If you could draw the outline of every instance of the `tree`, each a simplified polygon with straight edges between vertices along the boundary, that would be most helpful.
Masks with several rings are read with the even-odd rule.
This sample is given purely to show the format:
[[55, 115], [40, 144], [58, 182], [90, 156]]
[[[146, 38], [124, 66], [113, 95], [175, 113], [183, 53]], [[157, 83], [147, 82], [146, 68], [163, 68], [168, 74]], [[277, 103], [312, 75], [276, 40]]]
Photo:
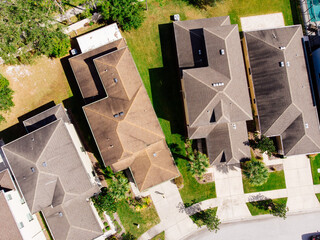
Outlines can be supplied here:
[[99, 6], [99, 10], [104, 19], [108, 21], [113, 21], [118, 23], [122, 30], [127, 31], [131, 30], [132, 28], [136, 29], [141, 26], [141, 25], [144, 20], [144, 16], [143, 12], [144, 10], [141, 4], [138, 0], [110, 0], [108, 1], [102, 1]]
[[122, 240], [136, 240], [137, 239], [134, 235], [129, 232], [125, 233], [122, 235]]
[[204, 154], [198, 151], [195, 151], [195, 153], [189, 155], [190, 165], [190, 171], [192, 175], [200, 178], [201, 180], [203, 176], [203, 175], [206, 171], [206, 170], [210, 165], [208, 157]]
[[267, 168], [263, 162], [258, 160], [254, 158], [251, 159], [251, 160], [244, 163], [243, 171], [244, 175], [248, 178], [250, 184], [256, 186], [260, 186], [267, 182], [269, 175], [268, 169]]
[[263, 135], [262, 135], [260, 139], [258, 138], [255, 139], [256, 142], [255, 147], [256, 148], [260, 150], [262, 154], [263, 153], [265, 152], [270, 156], [277, 151], [276, 150], [273, 141], [269, 138]]
[[286, 207], [286, 203], [279, 203], [271, 201], [273, 202], [270, 204], [270, 208], [269, 209], [271, 213], [275, 216], [282, 217], [280, 218], [286, 219], [286, 214], [289, 209]]
[[67, 41], [68, 36], [62, 32], [61, 26], [55, 23], [52, 16], [57, 9], [56, 0], [50, 0], [39, 1], [29, 0], [8, 0], [6, 1], [0, 1], [0, 57], [7, 63], [19, 63], [19, 60], [23, 62], [29, 62], [34, 57], [43, 54], [49, 56], [61, 56], [67, 53], [67, 50], [70, 46], [70, 42]]
[[115, 201], [111, 195], [110, 195], [108, 190], [106, 188], [102, 188], [101, 193], [98, 195], [93, 197], [92, 200], [97, 210], [101, 213], [105, 211], [109, 213], [113, 213], [116, 212], [117, 208]]
[[191, 216], [191, 218], [196, 224], [199, 227], [206, 225], [208, 230], [217, 232], [219, 230], [220, 220], [216, 215], [216, 209], [213, 209], [211, 208], [204, 211], [201, 211]]
[[[9, 81], [4, 77], [0, 74], [0, 111], [2, 112], [6, 112], [10, 110], [14, 105], [13, 100], [13, 96], [12, 96], [14, 92], [9, 88]], [[5, 118], [0, 113], [0, 122], [5, 121]]]

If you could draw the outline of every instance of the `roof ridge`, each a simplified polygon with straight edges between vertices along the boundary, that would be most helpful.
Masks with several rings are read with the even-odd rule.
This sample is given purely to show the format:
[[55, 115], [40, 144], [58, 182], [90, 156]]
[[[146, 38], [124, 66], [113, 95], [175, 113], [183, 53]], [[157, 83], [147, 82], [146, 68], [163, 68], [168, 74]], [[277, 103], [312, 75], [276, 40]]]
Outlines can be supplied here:
[[[230, 21], [230, 16], [228, 15], [226, 16], [224, 17], [226, 17], [222, 23], [221, 22], [220, 26], [225, 26], [221, 24], [223, 24], [229, 19]], [[232, 25], [231, 23], [230, 25]]]
[[[292, 150], [293, 149], [305, 138], [307, 138], [311, 139], [305, 134], [298, 140], [300, 141], [297, 141], [295, 145], [294, 144], [288, 152], [289, 154]], [[282, 146], [283, 148], [283, 153], [284, 151], [284, 146]]]
[[[284, 116], [285, 115], [288, 110], [289, 112], [290, 107], [293, 106], [300, 112], [301, 115], [302, 113], [302, 112], [293, 102], [293, 100], [291, 103], [285, 110], [273, 123], [265, 132], [265, 133], [269, 131], [277, 122], [281, 120], [282, 116]], [[295, 118], [285, 127], [284, 131], [297, 119]], [[282, 131], [281, 135], [283, 133]]]
[[231, 101], [244, 113], [245, 113], [245, 115], [249, 117], [251, 120], [252, 118], [252, 116], [248, 115], [240, 105], [238, 105], [235, 101], [234, 102], [232, 98], [230, 98], [230, 96], [225, 92], [224, 91], [224, 95]]
[[[275, 46], [267, 42], [262, 39], [255, 36], [250, 33], [252, 32], [246, 32], [246, 34], [250, 35], [250, 36], [255, 38], [260, 41], [278, 50], [279, 51], [283, 52], [283, 50], [282, 50], [279, 48], [278, 48]], [[260, 31], [265, 31], [263, 30], [257, 30]], [[252, 31], [255, 32], [257, 31]]]
[[[233, 144], [231, 140], [232, 139], [231, 136], [231, 129], [232, 131], [231, 126], [231, 124], [236, 124], [236, 122], [232, 123], [227, 123], [228, 132], [230, 147], [231, 152], [232, 156], [230, 160], [228, 162], [233, 158], [234, 158], [235, 154], [233, 150]], [[226, 161], [227, 163], [227, 160]]]
[[[175, 174], [175, 173], [167, 169], [164, 169], [163, 167], [156, 164], [155, 164], [150, 160], [151, 164], [151, 166], [156, 166], [161, 169], [167, 172], [171, 172], [171, 173]], [[165, 141], [163, 140], [159, 140], [159, 141], [150, 145], [151, 147], [151, 145], [155, 145], [156, 144]], [[148, 157], [150, 158], [148, 159], [152, 159], [149, 157], [149, 155], [150, 156], [147, 151], [147, 153]], [[169, 150], [168, 147], [166, 150], [170, 151]]]

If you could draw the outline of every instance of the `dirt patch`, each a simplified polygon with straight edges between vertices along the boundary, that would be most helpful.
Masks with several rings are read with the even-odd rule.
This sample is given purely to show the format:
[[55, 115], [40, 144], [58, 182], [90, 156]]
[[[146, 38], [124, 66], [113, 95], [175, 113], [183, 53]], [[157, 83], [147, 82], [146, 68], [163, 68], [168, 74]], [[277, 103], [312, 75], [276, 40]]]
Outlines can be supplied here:
[[283, 164], [278, 164], [274, 165], [269, 165], [268, 168], [268, 172], [272, 172], [281, 171], [283, 170]]
[[211, 173], [207, 173], [205, 174], [204, 174], [202, 179], [200, 180], [197, 176], [196, 178], [197, 182], [201, 184], [205, 184], [211, 182], [213, 182], [214, 181], [213, 176], [213, 174]]
[[0, 73], [8, 79], [10, 83], [10, 88], [14, 91], [13, 100], [15, 105], [10, 112], [3, 114], [7, 122], [0, 124], [0, 131], [1, 131], [17, 123], [19, 117], [49, 102], [53, 101], [57, 104], [70, 97], [72, 93], [70, 88], [62, 66], [59, 59], [52, 59], [45, 57], [41, 57], [35, 61], [32, 65], [20, 65], [6, 66], [4, 65], [0, 66]]

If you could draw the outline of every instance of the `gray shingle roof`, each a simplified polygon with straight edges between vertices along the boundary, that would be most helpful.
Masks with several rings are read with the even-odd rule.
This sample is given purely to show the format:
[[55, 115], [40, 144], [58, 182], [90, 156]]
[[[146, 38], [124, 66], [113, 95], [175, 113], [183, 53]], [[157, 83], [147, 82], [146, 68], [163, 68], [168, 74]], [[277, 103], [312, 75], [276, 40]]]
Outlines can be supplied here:
[[[252, 119], [252, 114], [248, 89], [240, 39], [237, 25], [230, 25], [229, 16], [225, 17], [194, 20], [179, 22], [174, 22], [174, 28], [179, 66], [182, 71], [182, 84], [188, 133], [188, 137], [192, 139], [197, 139], [206, 138], [207, 152], [212, 163], [218, 163], [224, 158], [223, 162], [227, 162], [231, 163], [239, 161], [243, 157], [249, 157], [250, 155], [248, 146], [243, 143], [247, 141], [247, 133], [245, 121]], [[237, 123], [237, 130], [233, 131], [230, 130], [230, 123]], [[240, 144], [236, 143], [233, 139], [239, 140]]]
[[[247, 45], [254, 89], [261, 133], [267, 136], [281, 136], [285, 155], [292, 155], [313, 153], [320, 152], [320, 138], [318, 117], [316, 108], [313, 104], [301, 38], [303, 37], [302, 29], [300, 25], [292, 26], [274, 29], [249, 32], [244, 33]], [[284, 63], [285, 67], [280, 67], [280, 62]]]
[[[22, 137], [2, 147], [21, 190], [32, 213], [43, 211], [53, 235], [57, 239], [88, 239], [100, 236], [102, 232], [96, 218], [93, 214], [90, 206], [86, 199], [92, 196], [94, 193], [99, 191], [98, 187], [92, 185], [82, 163], [69, 132], [63, 120], [59, 119]], [[79, 229], [79, 231], [90, 232], [90, 235], [85, 235], [74, 238], [72, 233], [74, 228]], [[53, 216], [59, 216], [59, 223], [55, 223]], [[64, 214], [60, 217], [59, 213], [63, 210]], [[68, 224], [61, 224], [64, 222], [68, 222]]]

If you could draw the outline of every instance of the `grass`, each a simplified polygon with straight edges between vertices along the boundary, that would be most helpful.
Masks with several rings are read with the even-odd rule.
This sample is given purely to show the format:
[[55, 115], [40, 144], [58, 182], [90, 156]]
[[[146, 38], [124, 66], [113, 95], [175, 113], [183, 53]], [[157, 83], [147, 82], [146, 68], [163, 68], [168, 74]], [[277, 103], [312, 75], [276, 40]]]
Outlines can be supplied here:
[[316, 196], [320, 203], [320, 193], [317, 193]]
[[[118, 208], [117, 212], [122, 223], [127, 233], [128, 232], [129, 232], [135, 236], [138, 237], [152, 227], [161, 222], [158, 216], [155, 208], [153, 204], [149, 207], [139, 212], [135, 211], [134, 209], [130, 207], [126, 200], [121, 200], [123, 201], [119, 202], [117, 208]], [[141, 227], [137, 228], [137, 224], [141, 225], [139, 226]]]
[[256, 192], [273, 190], [286, 188], [284, 173], [283, 169], [282, 171], [271, 172], [269, 175], [268, 181], [264, 184], [260, 186], [254, 186], [250, 185], [249, 180], [244, 176], [242, 176], [244, 191], [246, 193]]
[[165, 240], [165, 232], [164, 231], [160, 233], [151, 239], [152, 240]]
[[312, 171], [313, 183], [316, 184], [320, 184], [320, 173], [316, 170], [320, 168], [320, 154], [317, 155], [313, 157], [310, 157], [311, 171]]
[[[269, 211], [267, 206], [270, 201], [270, 200], [263, 200], [265, 201], [251, 202], [246, 203], [249, 210], [252, 216], [268, 214], [270, 214], [270, 211]], [[280, 204], [286, 204], [287, 200], [287, 198], [281, 198], [277, 199], [273, 199], [272, 201], [275, 203]]]
[[215, 187], [215, 183], [214, 182], [205, 184], [199, 184], [196, 180], [190, 173], [188, 170], [187, 163], [186, 165], [186, 160], [182, 159], [179, 158], [177, 161], [179, 169], [184, 179], [184, 187], [180, 190], [180, 194], [184, 203], [188, 206], [202, 201], [208, 199], [215, 198], [216, 196]]

